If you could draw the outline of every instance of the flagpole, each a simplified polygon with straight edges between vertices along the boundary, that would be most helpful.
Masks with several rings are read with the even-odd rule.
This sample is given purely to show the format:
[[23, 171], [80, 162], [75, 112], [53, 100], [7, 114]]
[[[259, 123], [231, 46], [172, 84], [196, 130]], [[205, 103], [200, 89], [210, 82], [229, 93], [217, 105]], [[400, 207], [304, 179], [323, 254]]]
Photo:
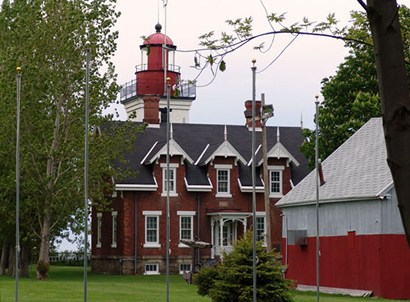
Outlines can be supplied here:
[[253, 302], [257, 302], [257, 290], [256, 257], [256, 213], [256, 190], [255, 181], [256, 183], [255, 175], [255, 171], [256, 167], [255, 162], [255, 148], [256, 150], [255, 141], [255, 129], [256, 107], [256, 75], [256, 65], [255, 67], [256, 60], [254, 59], [252, 60], [253, 66], [251, 67], [252, 73], [252, 149], [252, 163], [251, 167], [252, 175], [252, 201], [253, 233]]
[[316, 99], [315, 104], [316, 109], [315, 122], [316, 126], [315, 133], [315, 160], [316, 192], [316, 301], [319, 302], [320, 300], [320, 251], [319, 220], [319, 157], [319, 143], [318, 145], [319, 137], [319, 105], [318, 96], [315, 96]]
[[85, 148], [84, 155], [85, 159], [84, 166], [84, 237], [84, 298], [84, 302], [88, 301], [87, 300], [87, 289], [88, 277], [87, 273], [88, 267], [88, 257], [87, 253], [88, 243], [88, 183], [89, 149], [89, 91], [90, 69], [90, 48], [87, 42], [86, 53], [86, 79], [85, 102]]
[[21, 67], [17, 67], [16, 70], [17, 97], [16, 120], [17, 127], [16, 134], [16, 222], [16, 235], [15, 258], [15, 301], [17, 302], [19, 298], [19, 268], [20, 246], [20, 228], [19, 221], [20, 217], [19, 213], [20, 203], [20, 104], [21, 82]]

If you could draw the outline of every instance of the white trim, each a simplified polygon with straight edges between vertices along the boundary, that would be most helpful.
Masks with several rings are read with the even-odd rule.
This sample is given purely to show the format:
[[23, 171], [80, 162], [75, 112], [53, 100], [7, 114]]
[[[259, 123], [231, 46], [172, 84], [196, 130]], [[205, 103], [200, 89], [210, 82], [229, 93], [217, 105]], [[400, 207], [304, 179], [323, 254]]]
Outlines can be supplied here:
[[285, 170], [285, 167], [282, 165], [268, 165], [268, 170], [278, 170], [282, 171]]
[[[230, 182], [232, 165], [215, 165], [216, 175], [216, 192], [215, 197], [232, 197], [231, 191], [231, 187]], [[228, 175], [227, 176], [227, 192], [219, 192], [219, 172], [222, 171], [226, 171]]]
[[216, 169], [231, 169], [234, 167], [230, 164], [215, 164], [214, 167]]
[[[178, 164], [175, 164], [175, 162], [171, 168], [171, 163], [169, 171], [171, 175], [171, 171], [174, 177], [170, 178], [170, 184], [172, 180], [173, 182], [173, 186], [172, 190], [169, 190], [169, 195], [173, 197], [177, 197], [178, 195], [176, 190], [177, 184], [177, 172]], [[167, 195], [167, 191], [165, 190], [166, 186], [166, 178], [167, 172], [166, 163], [164, 168], [161, 163], [162, 173], [162, 191], [161, 195], [162, 197], [166, 197]]]
[[[159, 272], [159, 263], [145, 263], [144, 266], [144, 275], [157, 275], [161, 274]], [[146, 268], [148, 265], [152, 265], [156, 266], [156, 270], [152, 271], [148, 271], [147, 273]]]
[[[159, 216], [162, 215], [162, 211], [143, 211], [144, 219], [144, 242], [143, 247], [146, 248], [160, 248], [161, 246], [159, 238], [160, 234], [159, 231], [160, 225]], [[147, 241], [147, 230], [148, 232], [147, 225], [147, 219], [150, 218], [156, 218], [156, 225], [155, 229], [156, 233], [156, 241]]]
[[155, 177], [152, 179], [154, 179], [155, 185], [143, 184], [116, 184], [115, 186], [115, 190], [124, 191], [157, 191], [158, 187], [158, 185]]
[[[243, 186], [241, 183], [240, 179], [239, 178], [237, 179], [240, 190], [243, 193], [252, 193], [253, 191], [253, 186]], [[264, 193], [264, 186], [255, 186], [255, 191], [258, 193]]]
[[212, 184], [210, 179], [208, 178], [209, 185], [189, 185], [187, 181], [186, 177], [184, 177], [184, 181], [187, 191], [192, 192], [211, 192], [213, 188]]
[[144, 163], [148, 156], [152, 151], [158, 143], [158, 141], [156, 141], [145, 156], [140, 163], [140, 164], [144, 164]]
[[[179, 240], [185, 239], [183, 240], [193, 240], [194, 228], [194, 217], [196, 214], [196, 212], [194, 211], [177, 211], [177, 215], [179, 216]], [[182, 238], [182, 218], [189, 218], [190, 220], [190, 238]], [[179, 242], [178, 247], [183, 248], [190, 248], [186, 244]]]
[[[177, 163], [169, 163], [169, 167], [172, 168], [178, 168], [179, 166], [179, 164]], [[160, 163], [160, 167], [162, 168], [166, 168], [167, 166], [167, 164], [165, 163]]]
[[100, 212], [101, 213], [97, 213], [96, 218], [97, 216], [97, 239], [96, 248], [101, 248], [102, 244], [101, 242], [102, 234], [102, 213]]
[[143, 215], [145, 216], [147, 215], [156, 216], [154, 215], [158, 216], [162, 215], [162, 211], [157, 211], [153, 210], [155, 211], [151, 211], [147, 210], [149, 211], [143, 211]]
[[206, 146], [201, 154], [197, 160], [194, 165], [198, 165], [198, 164], [207, 150], [209, 148], [210, 144], [206, 144], [208, 145]]
[[[269, 183], [269, 197], [272, 198], [279, 198], [283, 197], [283, 171], [284, 169], [270, 168], [272, 169], [268, 169]], [[279, 174], [279, 181], [274, 183], [279, 183], [279, 192], [272, 192], [272, 172], [278, 172]], [[283, 166], [279, 166], [281, 167], [283, 168]]]
[[[111, 235], [112, 239], [111, 244], [111, 248], [117, 248], [118, 227], [118, 212], [116, 211], [112, 211], [111, 214], [111, 226], [112, 230]], [[114, 228], [114, 224], [115, 226], [115, 231]]]
[[177, 211], [177, 215], [182, 216], [194, 216], [196, 215], [196, 211]]

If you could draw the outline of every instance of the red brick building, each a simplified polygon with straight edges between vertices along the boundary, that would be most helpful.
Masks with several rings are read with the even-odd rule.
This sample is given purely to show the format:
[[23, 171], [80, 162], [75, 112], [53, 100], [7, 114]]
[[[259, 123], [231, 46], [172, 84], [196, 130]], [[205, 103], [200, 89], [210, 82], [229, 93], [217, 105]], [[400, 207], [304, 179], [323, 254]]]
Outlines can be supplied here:
[[[180, 75], [175, 65], [167, 63], [169, 52], [176, 49], [169, 38], [160, 33], [160, 26], [156, 25], [157, 32], [149, 37], [141, 47], [143, 51], [149, 46], [148, 64], [141, 68], [137, 67], [136, 80], [125, 86], [123, 102], [129, 113], [136, 112], [136, 127], [143, 121], [149, 125], [135, 141], [135, 153], [130, 155], [131, 168], [139, 173], [135, 178], [116, 180], [111, 211], [102, 212], [92, 211], [92, 271], [100, 273], [129, 274], [152, 274], [165, 272], [166, 244], [166, 224], [167, 208], [166, 171], [167, 138], [165, 116], [160, 114], [166, 101], [162, 84], [168, 71], [172, 72], [171, 83], [173, 90], [171, 101], [169, 144], [170, 163], [169, 180], [170, 222], [170, 271], [175, 273], [192, 269], [193, 254], [199, 263], [220, 257], [222, 251], [230, 251], [235, 240], [239, 238], [254, 224], [257, 229], [258, 239], [264, 240], [266, 232], [266, 214], [264, 206], [264, 183], [262, 179], [262, 153], [260, 124], [256, 130], [256, 223], [252, 221], [251, 129], [247, 126], [196, 124], [188, 123], [190, 105], [195, 98], [195, 88], [179, 82]], [[280, 211], [274, 208], [274, 204], [308, 173], [307, 163], [299, 149], [303, 141], [302, 130], [298, 127], [267, 127], [267, 149], [270, 199], [271, 205], [272, 239], [274, 247], [280, 249], [282, 226]], [[192, 249], [180, 240], [202, 241], [211, 245], [202, 249]], [[167, 46], [164, 56], [157, 48], [162, 48], [161, 41], [166, 41]], [[165, 58], [165, 63], [158, 57]]]

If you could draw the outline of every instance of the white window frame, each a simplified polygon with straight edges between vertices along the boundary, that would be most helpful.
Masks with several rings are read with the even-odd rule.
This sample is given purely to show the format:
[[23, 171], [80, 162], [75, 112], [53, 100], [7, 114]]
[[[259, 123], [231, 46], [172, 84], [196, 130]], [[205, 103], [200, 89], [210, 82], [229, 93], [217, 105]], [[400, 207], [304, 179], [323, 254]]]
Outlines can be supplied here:
[[97, 213], [97, 231], [96, 246], [97, 248], [101, 248], [102, 244], [101, 245], [102, 231], [102, 213]]
[[[144, 225], [145, 229], [145, 242], [143, 246], [145, 248], [159, 248], [162, 246], [159, 242], [159, 221], [161, 214], [162, 216], [162, 211], [143, 211], [143, 215], [145, 216], [145, 221]], [[152, 217], [156, 218], [156, 241], [149, 242], [147, 241], [148, 235], [147, 231], [148, 231], [147, 225], [148, 221], [148, 218], [152, 218]]]
[[[177, 211], [177, 215], [179, 216], [179, 239], [185, 239], [187, 238], [182, 238], [182, 218], [190, 218], [191, 222], [190, 234], [190, 238], [187, 240], [193, 240], [194, 224], [194, 217], [196, 214], [196, 212], [194, 211]], [[182, 248], [189, 247], [187, 245], [180, 242], [179, 241], [178, 247], [184, 247]]]
[[[179, 266], [179, 274], [181, 274], [181, 275], [185, 272], [192, 272], [192, 264], [190, 263], [180, 263]], [[189, 267], [189, 270], [185, 270], [184, 271], [183, 266]]]
[[[158, 275], [160, 274], [159, 269], [159, 263], [145, 263], [144, 266], [144, 275]], [[157, 269], [153, 270], [147, 270], [148, 267], [154, 267]]]
[[[269, 176], [269, 197], [274, 198], [284, 197], [283, 196], [283, 173], [284, 167], [282, 166], [268, 166]], [[272, 174], [276, 172], [277, 173], [279, 173], [279, 181], [275, 181], [276, 185], [278, 182], [279, 186], [279, 191], [277, 192], [272, 192], [273, 183], [274, 183], [272, 179]]]
[[[177, 187], [177, 176], [176, 178], [177, 169], [180, 165], [177, 163], [170, 163], [169, 166], [170, 175], [172, 175], [172, 177], [170, 177], [170, 189], [169, 194], [174, 197], [178, 196], [176, 189]], [[163, 191], [160, 195], [164, 197], [167, 196], [166, 187], [167, 187], [166, 182], [167, 170], [167, 166], [165, 163], [161, 163], [160, 167], [162, 168], [162, 185]]]
[[111, 248], [115, 248], [117, 247], [117, 243], [118, 227], [118, 222], [117, 217], [118, 219], [118, 213], [117, 211], [113, 211], [112, 213], [111, 211], [112, 219], [112, 239]]
[[[263, 219], [263, 245], [266, 246], [266, 229], [267, 231], [266, 224], [266, 214], [263, 212], [259, 213], [256, 213], [256, 227], [258, 227], [258, 219]], [[256, 231], [257, 233], [262, 230], [261, 228], [257, 228]], [[257, 238], [257, 239], [261, 240], [258, 238]]]
[[[232, 165], [215, 164], [216, 176], [216, 197], [232, 197], [231, 191], [230, 184], [231, 173]], [[221, 191], [219, 191], [219, 172], [222, 171], [226, 171], [227, 173], [227, 192]]]

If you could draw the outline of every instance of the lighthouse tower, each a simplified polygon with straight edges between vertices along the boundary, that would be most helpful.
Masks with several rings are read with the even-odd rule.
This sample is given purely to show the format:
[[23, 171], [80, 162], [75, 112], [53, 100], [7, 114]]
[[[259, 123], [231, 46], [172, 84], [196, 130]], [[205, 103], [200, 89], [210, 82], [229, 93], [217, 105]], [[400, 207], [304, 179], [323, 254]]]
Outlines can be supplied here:
[[175, 123], [189, 123], [189, 112], [192, 102], [196, 97], [196, 86], [191, 82], [186, 82], [181, 79], [180, 67], [175, 64], [175, 55], [176, 47], [168, 36], [161, 33], [162, 26], [158, 23], [155, 27], [156, 32], [148, 37], [140, 47], [141, 53], [141, 64], [136, 66], [136, 79], [123, 85], [120, 98], [126, 110], [129, 119], [150, 124], [158, 124], [166, 121], [166, 103], [167, 105], [166, 93], [167, 77], [170, 81], [171, 88], [170, 97], [170, 122]]

